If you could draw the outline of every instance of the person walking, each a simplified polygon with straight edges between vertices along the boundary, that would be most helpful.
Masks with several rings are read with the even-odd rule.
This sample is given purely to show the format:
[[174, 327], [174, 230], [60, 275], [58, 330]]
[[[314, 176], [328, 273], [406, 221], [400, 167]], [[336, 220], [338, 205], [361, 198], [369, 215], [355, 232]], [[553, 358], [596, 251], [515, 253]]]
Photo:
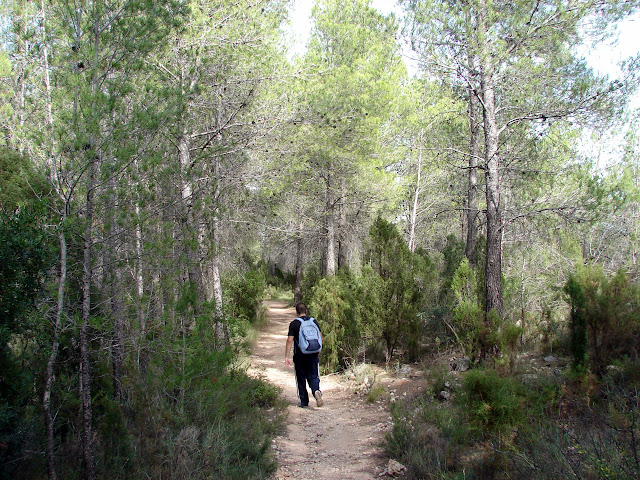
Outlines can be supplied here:
[[319, 353], [303, 353], [300, 348], [299, 341], [300, 329], [302, 325], [302, 321], [307, 321], [312, 320], [319, 329], [317, 321], [308, 315], [307, 306], [303, 303], [296, 304], [296, 310], [298, 317], [292, 321], [289, 325], [285, 351], [285, 366], [291, 367], [291, 352], [293, 347], [293, 361], [298, 394], [300, 402], [298, 406], [303, 408], [308, 406], [309, 402], [309, 397], [307, 387], [307, 382], [318, 407], [323, 406], [324, 402], [322, 394], [320, 390], [319, 365]]

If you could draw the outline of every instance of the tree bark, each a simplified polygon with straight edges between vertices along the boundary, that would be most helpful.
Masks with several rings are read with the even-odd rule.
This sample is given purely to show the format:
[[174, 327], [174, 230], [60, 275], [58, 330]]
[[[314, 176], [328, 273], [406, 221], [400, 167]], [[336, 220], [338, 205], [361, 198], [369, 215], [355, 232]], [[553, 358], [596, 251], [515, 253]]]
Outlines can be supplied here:
[[[215, 303], [214, 320], [213, 318], [217, 348], [221, 349], [230, 343], [230, 338], [228, 328], [224, 320], [222, 282], [220, 272], [220, 221], [219, 217], [220, 213], [219, 203], [221, 200], [220, 179], [220, 165], [221, 159], [219, 154], [215, 154], [213, 162], [213, 179], [214, 183], [213, 202], [214, 202], [212, 215], [211, 230], [211, 244], [210, 248], [212, 249], [211, 262], [213, 297]], [[224, 87], [220, 84], [218, 94], [218, 101], [216, 115], [216, 125], [218, 129], [218, 133], [216, 136], [217, 145], [221, 147], [223, 143], [222, 124], [223, 126], [223, 105]]]
[[467, 220], [467, 235], [465, 249], [465, 255], [471, 265], [476, 265], [475, 250], [478, 234], [478, 209], [477, 205], [478, 189], [478, 166], [479, 146], [478, 137], [480, 126], [477, 120], [478, 106], [478, 102], [474, 88], [468, 87], [469, 101], [469, 125], [470, 129], [469, 150], [468, 173]]
[[[51, 480], [58, 480], [55, 462], [55, 438], [54, 434], [55, 428], [53, 416], [51, 412], [51, 395], [55, 378], [55, 369], [59, 348], [59, 336], [62, 325], [67, 277], [67, 246], [64, 228], [68, 203], [65, 201], [58, 235], [60, 248], [60, 268], [58, 282], [57, 303], [52, 345], [46, 369], [43, 397], [43, 409], [46, 437], [46, 454], [48, 475]], [[55, 176], [55, 166], [53, 160], [54, 139], [51, 88], [49, 72], [48, 46], [46, 32], [47, 21], [44, 0], [41, 1], [40, 5], [42, 17], [42, 36], [44, 71], [44, 82], [47, 113], [45, 120], [48, 138], [47, 144], [48, 148], [47, 157], [51, 174], [51, 184], [58, 186], [54, 180]]]
[[64, 231], [62, 229], [59, 234], [60, 254], [60, 275], [58, 281], [58, 285], [57, 304], [53, 338], [51, 352], [47, 363], [43, 399], [43, 406], [47, 444], [46, 451], [48, 475], [51, 480], [57, 480], [57, 474], [55, 466], [54, 437], [54, 421], [51, 412], [51, 395], [54, 379], [54, 369], [58, 354], [59, 348], [59, 336], [62, 324], [62, 319], [64, 308], [65, 293], [67, 274], [67, 245]]
[[80, 330], [80, 390], [82, 410], [82, 431], [83, 461], [86, 480], [93, 480], [96, 476], [93, 449], [92, 418], [92, 402], [90, 378], [90, 349], [89, 340], [92, 272], [92, 236], [95, 165], [96, 159], [89, 159], [87, 186], [84, 241], [83, 256], [82, 299], [82, 322]]
[[331, 180], [331, 175], [329, 175], [326, 184], [326, 207], [325, 212], [326, 238], [325, 261], [325, 275], [329, 277], [334, 275], [336, 270], [335, 245], [336, 240], [335, 223], [335, 201], [333, 187]]
[[[136, 200], [135, 207], [136, 222], [135, 247], [136, 260], [135, 267], [136, 301], [135, 305], [139, 331], [137, 346], [136, 367], [140, 369], [141, 350], [143, 346], [146, 335], [146, 317], [144, 313], [144, 309], [142, 304], [144, 295], [143, 264], [143, 240], [139, 200]], [[161, 314], [158, 311], [158, 316]], [[137, 161], [136, 168], [137, 170]]]
[[111, 186], [109, 194], [110, 198], [107, 209], [107, 214], [109, 217], [110, 231], [106, 247], [107, 268], [109, 273], [107, 276], [107, 282], [109, 293], [109, 306], [111, 318], [113, 319], [112, 358], [112, 379], [114, 390], [114, 398], [122, 403], [123, 397], [121, 385], [122, 385], [121, 377], [123, 367], [125, 360], [125, 335], [124, 330], [125, 326], [122, 305], [119, 296], [119, 287], [121, 284], [121, 273], [116, 263], [117, 262], [115, 240], [117, 237], [115, 213], [117, 202], [115, 199], [115, 187], [114, 182], [110, 182]]
[[338, 242], [338, 249], [337, 266], [338, 270], [342, 268], [347, 267], [349, 263], [348, 259], [347, 222], [347, 215], [345, 197], [346, 199], [346, 182], [345, 178], [340, 178], [340, 200], [338, 204], [338, 230], [337, 234]]
[[[487, 236], [485, 278], [486, 312], [494, 310], [501, 316], [502, 312], [501, 253], [502, 245], [501, 222], [500, 189], [500, 163], [498, 153], [498, 144], [499, 136], [497, 124], [495, 101], [495, 84], [494, 71], [485, 38], [481, 38], [483, 51], [481, 62], [481, 88], [483, 103], [483, 110], [485, 149], [485, 164], [487, 219]], [[486, 32], [486, 10], [483, 0], [480, 15], [480, 25], [478, 29], [482, 32]]]
[[409, 240], [408, 244], [410, 252], [414, 252], [417, 244], [416, 234], [417, 218], [417, 214], [419, 202], [419, 198], [421, 191], [421, 180], [422, 174], [421, 170], [422, 166], [423, 144], [422, 143], [424, 131], [421, 128], [418, 144], [418, 158], [417, 173], [416, 186], [414, 194], [413, 203], [410, 214]]
[[302, 287], [303, 265], [303, 253], [304, 243], [302, 235], [302, 226], [301, 231], [299, 235], [296, 239], [296, 262], [295, 271], [296, 273], [294, 291], [294, 305], [296, 305], [302, 301]]
[[219, 221], [216, 215], [212, 221], [212, 231], [213, 252], [211, 261], [212, 275], [213, 293], [215, 306], [214, 321], [215, 335], [217, 347], [220, 350], [230, 343], [229, 331], [224, 320], [222, 283], [220, 273], [220, 256], [218, 244], [219, 242]]

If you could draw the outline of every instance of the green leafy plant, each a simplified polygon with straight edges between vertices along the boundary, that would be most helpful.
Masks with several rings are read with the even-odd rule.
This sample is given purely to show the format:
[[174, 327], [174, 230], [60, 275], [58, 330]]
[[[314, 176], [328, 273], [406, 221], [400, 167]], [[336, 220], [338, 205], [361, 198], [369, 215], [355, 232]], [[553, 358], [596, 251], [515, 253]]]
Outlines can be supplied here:
[[313, 287], [312, 300], [310, 304], [310, 312], [318, 321], [322, 332], [323, 342], [323, 349], [321, 357], [322, 365], [329, 371], [335, 371], [340, 364], [341, 357], [340, 352], [341, 344], [344, 340], [345, 326], [348, 311], [350, 306], [344, 298], [344, 284], [338, 276], [323, 278]]
[[564, 288], [571, 306], [570, 318], [571, 344], [575, 367], [587, 367], [597, 374], [602, 375], [606, 367], [623, 356], [636, 354], [640, 348], [640, 290], [637, 285], [631, 283], [627, 274], [621, 271], [608, 279], [599, 266], [584, 266], [579, 268], [575, 274], [570, 276]]
[[525, 405], [527, 398], [523, 387], [516, 379], [500, 377], [495, 370], [485, 369], [475, 369], [468, 371], [464, 378], [461, 391], [458, 399], [473, 431], [481, 437], [487, 435], [497, 433], [504, 433], [524, 423], [527, 418]]

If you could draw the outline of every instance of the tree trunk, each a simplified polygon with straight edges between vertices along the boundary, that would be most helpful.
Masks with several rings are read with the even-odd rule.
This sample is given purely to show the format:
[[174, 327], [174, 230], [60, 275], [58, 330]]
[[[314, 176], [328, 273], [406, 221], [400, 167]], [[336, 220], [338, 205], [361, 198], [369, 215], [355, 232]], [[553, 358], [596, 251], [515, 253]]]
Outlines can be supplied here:
[[[211, 246], [212, 252], [211, 261], [213, 294], [215, 305], [215, 312], [214, 325], [217, 348], [221, 349], [230, 343], [229, 330], [224, 320], [223, 301], [223, 292], [220, 271], [220, 223], [219, 216], [220, 212], [219, 203], [221, 201], [220, 180], [220, 163], [221, 159], [219, 154], [215, 154], [213, 164], [213, 180], [215, 184], [213, 195], [214, 206], [213, 207], [211, 227]], [[219, 131], [215, 138], [219, 147], [221, 147], [223, 143], [222, 127], [223, 123], [223, 109], [224, 87], [220, 84], [218, 94], [218, 101], [216, 115], [216, 124]]]
[[[125, 335], [124, 331], [125, 325], [122, 305], [119, 296], [120, 295], [119, 288], [121, 284], [121, 273], [117, 264], [116, 249], [114, 241], [117, 237], [116, 224], [116, 220], [114, 217], [115, 206], [116, 202], [110, 200], [107, 214], [109, 218], [110, 227], [109, 238], [107, 242], [107, 257], [109, 260], [107, 267], [111, 273], [108, 277], [110, 314], [113, 320], [112, 359], [114, 398], [122, 403], [123, 398], [121, 384], [122, 369], [125, 361]], [[112, 185], [110, 195], [112, 200], [115, 195], [115, 185]]]
[[[46, 370], [43, 397], [43, 408], [46, 438], [46, 454], [48, 475], [51, 480], [58, 480], [55, 464], [55, 446], [54, 433], [55, 429], [53, 416], [51, 412], [51, 396], [55, 375], [54, 371], [59, 349], [59, 338], [64, 310], [65, 292], [67, 277], [67, 246], [64, 228], [68, 203], [65, 198], [64, 207], [60, 224], [59, 238], [60, 250], [60, 269], [58, 281], [57, 305], [52, 344]], [[42, 17], [42, 36], [44, 71], [44, 82], [47, 111], [45, 122], [47, 129], [47, 145], [48, 149], [47, 157], [51, 174], [51, 184], [57, 186], [55, 175], [55, 168], [53, 160], [54, 139], [52, 107], [48, 52], [46, 29], [47, 21], [44, 0], [41, 0], [40, 6]]]
[[[136, 224], [135, 259], [136, 257], [135, 270], [136, 296], [135, 305], [137, 318], [138, 322], [139, 334], [137, 342], [137, 347], [136, 366], [140, 370], [140, 363], [141, 351], [146, 335], [146, 317], [144, 313], [144, 309], [142, 304], [144, 295], [143, 264], [143, 244], [140, 207], [137, 199], [135, 204]], [[161, 314], [158, 311], [158, 316]]]
[[216, 215], [212, 221], [212, 231], [213, 252], [211, 261], [212, 275], [213, 293], [215, 305], [215, 312], [214, 325], [217, 348], [221, 349], [230, 343], [229, 331], [224, 320], [222, 283], [220, 273], [220, 257], [218, 244], [219, 228], [219, 221]]
[[335, 223], [335, 203], [333, 187], [330, 174], [326, 183], [326, 208], [325, 212], [326, 238], [325, 261], [325, 275], [329, 277], [334, 275], [336, 270], [335, 245], [336, 240]]
[[[495, 85], [494, 70], [485, 35], [487, 30], [486, 23], [486, 7], [483, 0], [479, 3], [481, 7], [478, 30], [481, 37], [480, 43], [482, 49], [480, 74], [481, 78], [481, 91], [483, 103], [483, 112], [485, 147], [485, 171], [487, 216], [487, 236], [485, 276], [486, 313], [495, 310], [501, 317], [502, 313], [502, 289], [501, 250], [502, 246], [500, 192], [500, 165], [498, 153], [499, 137], [497, 122], [495, 100]], [[490, 322], [488, 315], [486, 320]]]
[[[59, 234], [60, 252], [60, 275], [58, 282], [57, 307], [54, 328], [54, 332], [50, 356], [47, 363], [43, 399], [43, 407], [46, 433], [47, 443], [46, 453], [48, 474], [51, 480], [57, 480], [57, 474], [55, 466], [54, 439], [54, 422], [50, 407], [51, 395], [54, 379], [54, 369], [59, 349], [59, 336], [62, 324], [62, 318], [64, 309], [65, 291], [67, 275], [67, 245], [64, 231], [62, 229]], [[62, 225], [66, 217], [63, 215]]]
[[83, 461], [86, 480], [93, 480], [95, 476], [95, 467], [93, 451], [92, 416], [92, 403], [90, 379], [90, 350], [89, 339], [91, 296], [92, 266], [92, 241], [93, 205], [95, 166], [96, 159], [92, 158], [89, 162], [87, 186], [84, 242], [83, 259], [82, 296], [82, 322], [80, 330], [80, 390], [82, 410], [82, 431]]
[[109, 231], [106, 237], [103, 251], [102, 272], [102, 282], [104, 289], [108, 294], [105, 303], [105, 311], [109, 316], [113, 322], [113, 330], [111, 344], [112, 382], [114, 390], [114, 398], [120, 399], [120, 383], [119, 379], [120, 367], [118, 360], [117, 347], [117, 315], [115, 303], [115, 298], [117, 294], [117, 288], [115, 280], [115, 245], [116, 231], [114, 211], [116, 207], [114, 196], [114, 181], [110, 178], [108, 188], [108, 196], [105, 207], [105, 217], [104, 221], [105, 225], [109, 225]]
[[414, 253], [417, 241], [416, 237], [417, 214], [421, 189], [421, 173], [423, 149], [422, 141], [424, 132], [421, 129], [418, 144], [418, 155], [417, 176], [412, 208], [410, 214], [409, 239], [409, 250]]
[[296, 273], [294, 291], [294, 305], [296, 305], [302, 301], [302, 287], [303, 265], [303, 253], [304, 243], [302, 235], [302, 226], [301, 228], [301, 232], [296, 240], [296, 262], [295, 271]]
[[473, 266], [476, 264], [475, 248], [478, 234], [478, 225], [477, 221], [478, 213], [477, 201], [478, 193], [478, 164], [479, 148], [478, 135], [480, 126], [477, 120], [478, 107], [478, 103], [475, 91], [471, 86], [468, 90], [469, 98], [469, 117], [470, 137], [469, 146], [468, 179], [467, 214], [467, 235], [465, 249], [465, 256]]
[[340, 183], [340, 200], [338, 204], [338, 230], [337, 234], [338, 242], [338, 253], [337, 262], [338, 260], [337, 268], [340, 269], [348, 266], [349, 262], [348, 260], [347, 221], [347, 215], [345, 197], [346, 199], [346, 182], [344, 178], [341, 178]]

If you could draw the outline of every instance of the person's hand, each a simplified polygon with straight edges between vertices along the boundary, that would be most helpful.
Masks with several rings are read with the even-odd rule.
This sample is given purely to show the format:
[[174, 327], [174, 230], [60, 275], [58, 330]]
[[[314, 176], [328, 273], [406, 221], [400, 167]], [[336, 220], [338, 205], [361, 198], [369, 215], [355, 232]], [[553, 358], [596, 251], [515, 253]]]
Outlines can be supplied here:
[[285, 360], [285, 366], [290, 367], [291, 367], [291, 359], [288, 357], [286, 357]]

